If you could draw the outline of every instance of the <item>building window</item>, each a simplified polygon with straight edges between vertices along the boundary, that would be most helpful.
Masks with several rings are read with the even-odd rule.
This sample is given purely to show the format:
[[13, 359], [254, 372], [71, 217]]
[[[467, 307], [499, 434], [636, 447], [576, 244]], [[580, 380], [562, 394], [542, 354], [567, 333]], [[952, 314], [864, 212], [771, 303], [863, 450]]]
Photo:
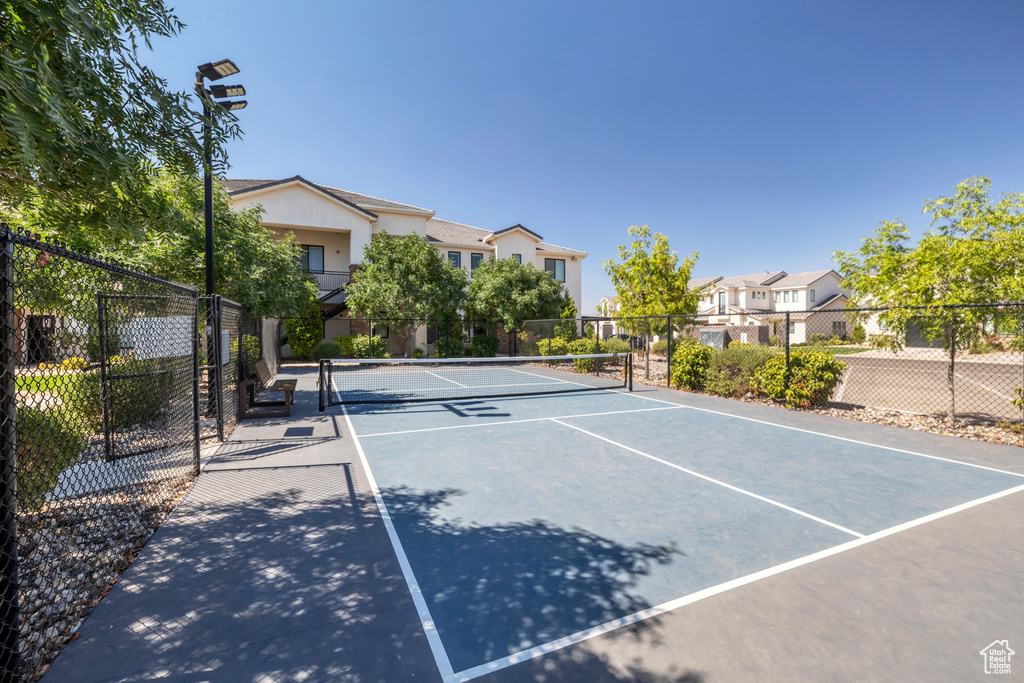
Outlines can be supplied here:
[[377, 336], [383, 338], [389, 338], [389, 328], [388, 324], [381, 322], [373, 322], [371, 325], [371, 336]]
[[471, 271], [475, 271], [481, 263], [483, 259], [483, 254], [479, 253], [471, 253]]
[[832, 336], [841, 338], [846, 336], [846, 321], [833, 321], [832, 326]]
[[545, 271], [549, 272], [556, 281], [565, 282], [565, 259], [549, 259], [545, 258]]
[[809, 299], [811, 303], [815, 302], [815, 291], [816, 290], [812, 289], [809, 292]]
[[518, 265], [522, 263], [522, 255], [518, 253], [513, 253], [512, 256]]
[[324, 273], [324, 246], [301, 245], [302, 250], [301, 261], [301, 267], [306, 271], [313, 273]]
[[795, 334], [795, 327], [796, 323], [792, 322], [790, 322], [788, 328], [788, 334], [791, 335]]
[[797, 304], [799, 297], [798, 298], [799, 292], [800, 291], [796, 290], [792, 292], [792, 301]]
[[427, 327], [427, 335], [426, 344], [432, 344], [436, 342], [438, 338], [438, 324], [433, 324]]
[[785, 291], [784, 293], [783, 291], [783, 301], [784, 303], [788, 303], [790, 299], [790, 295], [789, 291]]
[[775, 293], [774, 299], [775, 303], [779, 303], [780, 301], [780, 292], [775, 292], [774, 295]]
[[457, 268], [461, 268], [461, 252], [455, 251], [448, 251], [448, 258], [452, 265]]

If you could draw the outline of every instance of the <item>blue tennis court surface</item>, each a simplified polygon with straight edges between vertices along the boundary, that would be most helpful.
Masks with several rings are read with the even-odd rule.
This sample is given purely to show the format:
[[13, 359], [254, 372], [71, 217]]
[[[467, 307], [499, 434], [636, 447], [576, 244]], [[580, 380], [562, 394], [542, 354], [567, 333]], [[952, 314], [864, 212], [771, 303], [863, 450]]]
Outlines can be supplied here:
[[1024, 476], [612, 391], [560, 395], [412, 404], [347, 406], [346, 411], [440, 670], [446, 680], [466, 680], [530, 657], [658, 614], [717, 592], [866, 542], [954, 509], [1023, 488]]

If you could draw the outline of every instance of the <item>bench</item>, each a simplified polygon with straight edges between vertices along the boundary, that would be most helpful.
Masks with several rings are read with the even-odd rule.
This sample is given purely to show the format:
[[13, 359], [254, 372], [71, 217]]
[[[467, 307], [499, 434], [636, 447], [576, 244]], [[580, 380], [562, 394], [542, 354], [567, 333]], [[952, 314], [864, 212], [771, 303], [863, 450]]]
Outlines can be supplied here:
[[[293, 379], [272, 381], [266, 361], [262, 360], [255, 365], [256, 380], [246, 380], [239, 383], [239, 420], [246, 419], [270, 417], [290, 417], [294, 394], [298, 380]], [[279, 400], [256, 400], [256, 381], [264, 388], [262, 393], [283, 394], [283, 398]], [[271, 412], [259, 412], [252, 414], [248, 414], [250, 408], [279, 407], [284, 409]]]

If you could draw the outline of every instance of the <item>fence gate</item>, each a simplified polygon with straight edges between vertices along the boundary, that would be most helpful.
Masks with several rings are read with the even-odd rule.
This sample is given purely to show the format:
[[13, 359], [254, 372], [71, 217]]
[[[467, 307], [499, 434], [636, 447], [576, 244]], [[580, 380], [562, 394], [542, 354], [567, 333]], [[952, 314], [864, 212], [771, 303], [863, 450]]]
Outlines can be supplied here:
[[184, 296], [159, 296], [97, 293], [97, 330], [94, 338], [99, 359], [99, 395], [102, 411], [105, 458], [108, 462], [143, 454], [154, 454], [157, 459], [177, 460], [186, 457], [198, 457], [198, 310], [196, 298]]

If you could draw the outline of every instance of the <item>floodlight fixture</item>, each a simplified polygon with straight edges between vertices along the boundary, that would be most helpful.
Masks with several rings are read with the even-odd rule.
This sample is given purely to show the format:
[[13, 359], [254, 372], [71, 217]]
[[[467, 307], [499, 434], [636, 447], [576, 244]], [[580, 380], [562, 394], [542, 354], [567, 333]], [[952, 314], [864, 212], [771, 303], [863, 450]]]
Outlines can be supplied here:
[[223, 109], [227, 111], [231, 111], [243, 109], [247, 106], [247, 100], [228, 100], [226, 101], [217, 101], [216, 103]]
[[222, 86], [224, 85], [210, 85], [209, 92], [211, 96], [218, 99], [230, 97], [238, 97], [245, 96], [246, 92], [244, 87], [240, 85]]
[[219, 80], [225, 77], [239, 73], [239, 68], [229, 59], [225, 59], [217, 62], [204, 64], [197, 67], [198, 72], [202, 77], [212, 81]]

